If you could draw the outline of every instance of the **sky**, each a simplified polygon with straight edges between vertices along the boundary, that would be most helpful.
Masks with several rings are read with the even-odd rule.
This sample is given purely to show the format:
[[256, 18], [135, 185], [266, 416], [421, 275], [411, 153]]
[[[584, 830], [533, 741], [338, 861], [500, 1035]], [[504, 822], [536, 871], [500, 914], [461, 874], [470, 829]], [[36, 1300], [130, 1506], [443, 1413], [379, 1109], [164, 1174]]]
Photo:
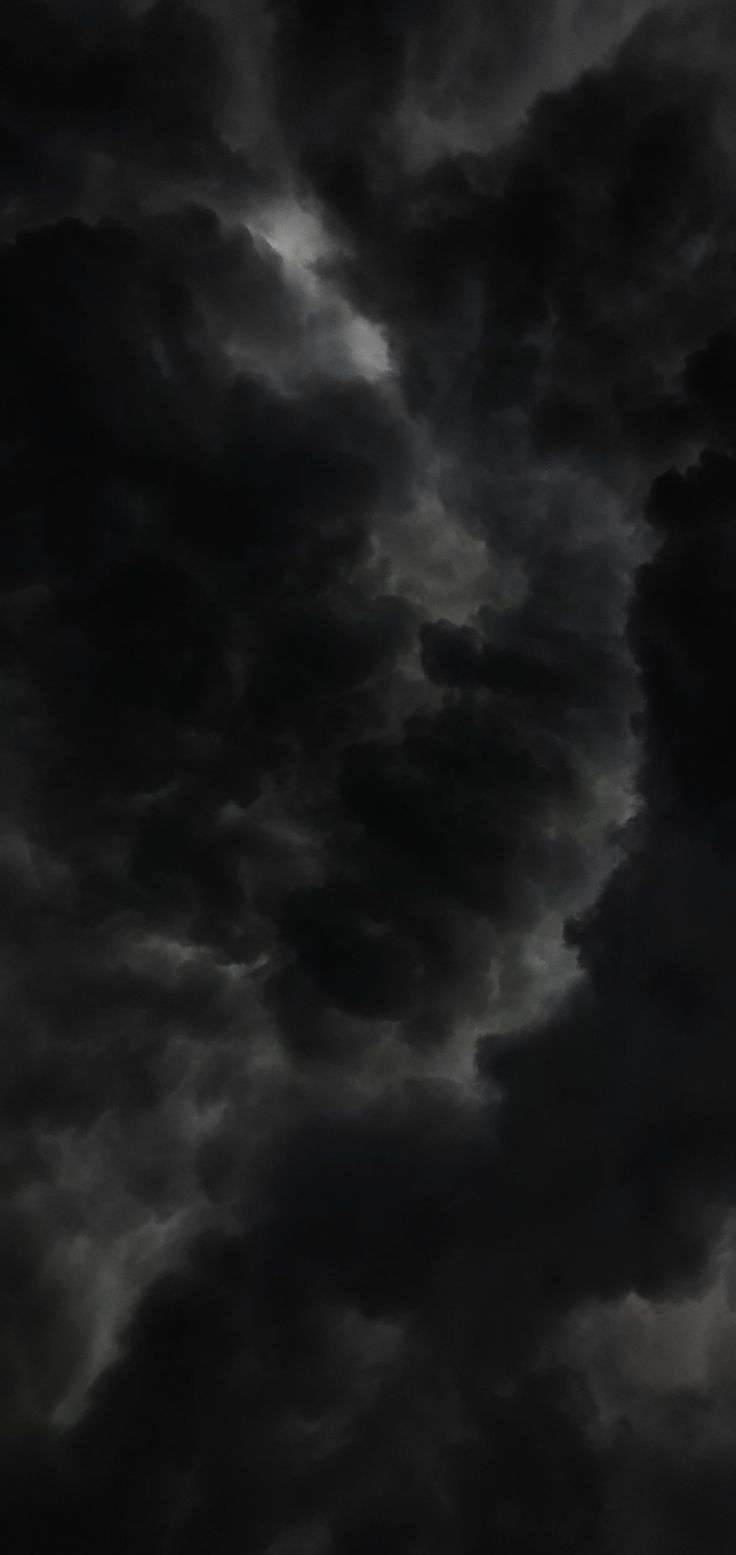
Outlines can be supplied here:
[[726, 0], [6, 0], [0, 7], [0, 961], [4, 1035], [0, 1049], [0, 1520], [8, 1555], [733, 1555], [736, 1426], [736, 20]]

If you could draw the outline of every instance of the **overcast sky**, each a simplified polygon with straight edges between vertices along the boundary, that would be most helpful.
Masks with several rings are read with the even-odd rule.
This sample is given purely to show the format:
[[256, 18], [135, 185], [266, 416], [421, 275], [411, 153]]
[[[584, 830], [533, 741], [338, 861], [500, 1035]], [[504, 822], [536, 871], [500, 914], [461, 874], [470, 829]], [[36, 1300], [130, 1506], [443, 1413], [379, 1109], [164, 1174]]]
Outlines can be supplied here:
[[736, 1502], [736, 16], [731, 0], [1, 0], [0, 11], [0, 957], [4, 1036], [0, 1048], [0, 1525], [10, 1555], [733, 1555]]

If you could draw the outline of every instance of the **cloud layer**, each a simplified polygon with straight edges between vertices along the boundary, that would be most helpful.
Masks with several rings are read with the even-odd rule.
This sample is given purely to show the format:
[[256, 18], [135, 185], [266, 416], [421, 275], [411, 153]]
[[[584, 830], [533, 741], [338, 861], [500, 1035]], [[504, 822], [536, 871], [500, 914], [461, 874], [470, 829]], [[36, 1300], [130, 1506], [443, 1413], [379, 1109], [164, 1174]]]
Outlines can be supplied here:
[[2, 761], [3, 1129], [0, 1481], [12, 1555], [36, 1555], [51, 1528], [62, 1549], [146, 1555], [481, 1555], [717, 1555], [730, 1549], [736, 1404], [731, 1291], [736, 1073], [732, 1051], [736, 745], [730, 725], [736, 646], [736, 379], [733, 24], [727, 5], [363, 4], [115, 0], [100, 13], [76, 0], [7, 0], [0, 17], [2, 184], [0, 287]]

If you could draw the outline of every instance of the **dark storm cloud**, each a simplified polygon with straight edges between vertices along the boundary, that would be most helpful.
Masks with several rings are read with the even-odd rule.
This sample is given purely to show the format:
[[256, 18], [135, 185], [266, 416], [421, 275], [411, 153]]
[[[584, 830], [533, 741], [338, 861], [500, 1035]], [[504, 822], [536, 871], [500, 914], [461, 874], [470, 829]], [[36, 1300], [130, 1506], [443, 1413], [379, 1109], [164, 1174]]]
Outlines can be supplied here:
[[178, 183], [205, 178], [211, 190], [248, 181], [248, 164], [229, 142], [220, 123], [232, 81], [227, 43], [215, 9], [169, 0], [150, 4], [113, 0], [102, 15], [89, 5], [39, 0], [24, 4], [9, 0], [0, 23], [3, 94], [2, 127], [5, 216], [13, 223], [102, 201], [106, 209], [111, 195], [118, 209], [138, 202], [143, 190], [165, 193], [167, 181]]
[[[530, 7], [298, 6], [196, 5], [160, 2], [95, 11], [75, 3], [4, 8], [6, 241], [0, 255], [3, 705], [10, 734], [3, 753], [4, 1132], [2, 1492], [11, 1550], [32, 1555], [50, 1525], [61, 1548], [187, 1552], [243, 1550], [535, 1555], [719, 1548], [714, 1508], [727, 1512], [725, 1399], [702, 1399], [702, 1444], [638, 1404], [625, 1433], [598, 1416], [564, 1326], [585, 1303], [672, 1299], [696, 1288], [733, 1199], [733, 802], [734, 208], [723, 87], [728, 30], [716, 5], [700, 23], [667, 6], [610, 56], [639, 12]], [[609, 881], [606, 831], [625, 816], [636, 696], [639, 814], [621, 831]], [[578, 978], [560, 995], [553, 962], [568, 913]], [[238, 109], [243, 68], [255, 95]]]

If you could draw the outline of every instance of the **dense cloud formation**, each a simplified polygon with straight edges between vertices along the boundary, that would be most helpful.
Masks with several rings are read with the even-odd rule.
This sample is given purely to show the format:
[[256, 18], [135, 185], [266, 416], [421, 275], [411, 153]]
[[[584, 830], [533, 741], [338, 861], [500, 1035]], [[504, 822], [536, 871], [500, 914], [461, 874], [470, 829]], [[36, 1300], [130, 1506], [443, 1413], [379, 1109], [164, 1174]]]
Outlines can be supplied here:
[[733, 1548], [736, 1333], [734, 1313], [736, 794], [736, 419], [735, 21], [719, 0], [332, 4], [322, 0], [7, 0], [1, 11], [0, 576], [3, 1003], [0, 1261], [0, 1507], [10, 1555], [36, 1555], [51, 1535], [61, 1550], [146, 1555], [724, 1555]]

